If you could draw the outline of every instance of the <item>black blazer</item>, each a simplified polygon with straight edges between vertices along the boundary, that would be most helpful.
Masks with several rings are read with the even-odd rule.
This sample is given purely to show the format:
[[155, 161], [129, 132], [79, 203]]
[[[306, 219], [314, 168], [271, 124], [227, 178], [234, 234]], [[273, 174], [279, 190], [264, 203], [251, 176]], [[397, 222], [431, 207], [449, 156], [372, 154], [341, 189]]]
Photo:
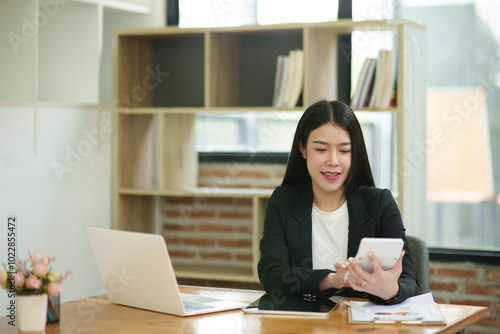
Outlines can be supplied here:
[[[270, 198], [266, 211], [263, 235], [260, 244], [261, 257], [258, 266], [259, 277], [264, 289], [269, 293], [280, 294], [309, 294], [320, 296], [319, 284], [332, 270], [312, 270], [312, 209], [313, 195], [311, 183], [298, 185], [289, 185], [277, 187]], [[374, 237], [403, 238], [405, 254], [403, 261], [403, 271], [398, 281], [399, 285], [399, 294], [395, 303], [399, 303], [419, 293], [418, 285], [414, 274], [412, 261], [400, 213], [396, 203], [389, 190], [384, 190], [373, 187], [362, 187], [357, 190], [346, 195], [349, 215], [348, 240], [348, 257], [355, 257], [360, 241], [364, 237]], [[344, 296], [369, 298], [378, 302], [370, 296], [349, 288], [345, 291], [332, 290], [330, 294], [337, 293]]]

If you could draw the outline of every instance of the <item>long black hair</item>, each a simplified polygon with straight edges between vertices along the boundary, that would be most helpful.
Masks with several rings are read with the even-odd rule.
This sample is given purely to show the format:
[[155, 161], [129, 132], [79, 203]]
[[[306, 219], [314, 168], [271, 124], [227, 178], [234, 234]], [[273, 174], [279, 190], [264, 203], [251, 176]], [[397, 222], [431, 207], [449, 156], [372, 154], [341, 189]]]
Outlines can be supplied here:
[[300, 149], [300, 144], [306, 147], [308, 138], [311, 132], [323, 125], [329, 123], [335, 126], [343, 128], [349, 133], [351, 141], [351, 153], [352, 159], [349, 173], [344, 185], [345, 192], [350, 192], [359, 186], [374, 186], [374, 182], [369, 162], [363, 135], [359, 121], [350, 107], [344, 103], [339, 101], [331, 101], [321, 100], [307, 108], [298, 123], [289, 157], [285, 174], [282, 185], [291, 184], [298, 184], [308, 182], [312, 179], [308, 173], [306, 161], [302, 156]]

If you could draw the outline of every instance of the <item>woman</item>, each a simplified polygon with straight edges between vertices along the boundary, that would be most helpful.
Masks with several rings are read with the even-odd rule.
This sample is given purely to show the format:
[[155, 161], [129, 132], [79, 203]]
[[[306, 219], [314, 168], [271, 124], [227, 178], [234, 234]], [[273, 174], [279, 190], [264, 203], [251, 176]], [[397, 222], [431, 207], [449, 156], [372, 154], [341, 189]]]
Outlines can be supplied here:
[[[361, 128], [355, 114], [346, 104], [336, 101], [323, 101], [311, 105], [303, 114], [297, 127], [282, 185], [276, 188], [269, 201], [266, 212], [263, 236], [260, 243], [261, 258], [258, 267], [260, 281], [267, 292], [275, 294], [300, 294], [318, 296], [329, 296], [335, 294], [353, 297], [367, 297], [373, 301], [388, 304], [399, 303], [419, 293], [403, 225], [400, 213], [390, 191], [375, 188]], [[368, 273], [355, 263], [353, 258], [363, 237], [403, 238], [404, 248], [393, 269], [383, 271], [373, 255], [368, 256], [375, 271]]]

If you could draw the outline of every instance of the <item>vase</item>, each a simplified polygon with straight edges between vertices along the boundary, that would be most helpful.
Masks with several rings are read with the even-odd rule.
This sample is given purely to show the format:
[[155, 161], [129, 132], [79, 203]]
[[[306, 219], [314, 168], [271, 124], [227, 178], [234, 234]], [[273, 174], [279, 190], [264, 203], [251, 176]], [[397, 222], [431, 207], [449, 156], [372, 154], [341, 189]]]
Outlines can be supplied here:
[[24, 332], [33, 331], [44, 331], [46, 325], [47, 313], [47, 303], [48, 299], [47, 294], [42, 294], [38, 295], [16, 295], [16, 314], [18, 331]]

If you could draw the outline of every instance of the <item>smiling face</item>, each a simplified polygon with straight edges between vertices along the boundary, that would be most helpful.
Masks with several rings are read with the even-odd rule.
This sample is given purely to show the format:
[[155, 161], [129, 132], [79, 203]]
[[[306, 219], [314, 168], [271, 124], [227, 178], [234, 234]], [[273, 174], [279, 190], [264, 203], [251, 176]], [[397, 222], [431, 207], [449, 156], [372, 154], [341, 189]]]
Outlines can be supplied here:
[[319, 199], [331, 198], [333, 197], [340, 200], [344, 192], [344, 184], [347, 178], [351, 164], [351, 139], [349, 134], [345, 129], [335, 126], [330, 123], [326, 123], [312, 131], [309, 136], [305, 148], [301, 142], [300, 149], [304, 158], [306, 159], [307, 169], [311, 177], [315, 202]]

